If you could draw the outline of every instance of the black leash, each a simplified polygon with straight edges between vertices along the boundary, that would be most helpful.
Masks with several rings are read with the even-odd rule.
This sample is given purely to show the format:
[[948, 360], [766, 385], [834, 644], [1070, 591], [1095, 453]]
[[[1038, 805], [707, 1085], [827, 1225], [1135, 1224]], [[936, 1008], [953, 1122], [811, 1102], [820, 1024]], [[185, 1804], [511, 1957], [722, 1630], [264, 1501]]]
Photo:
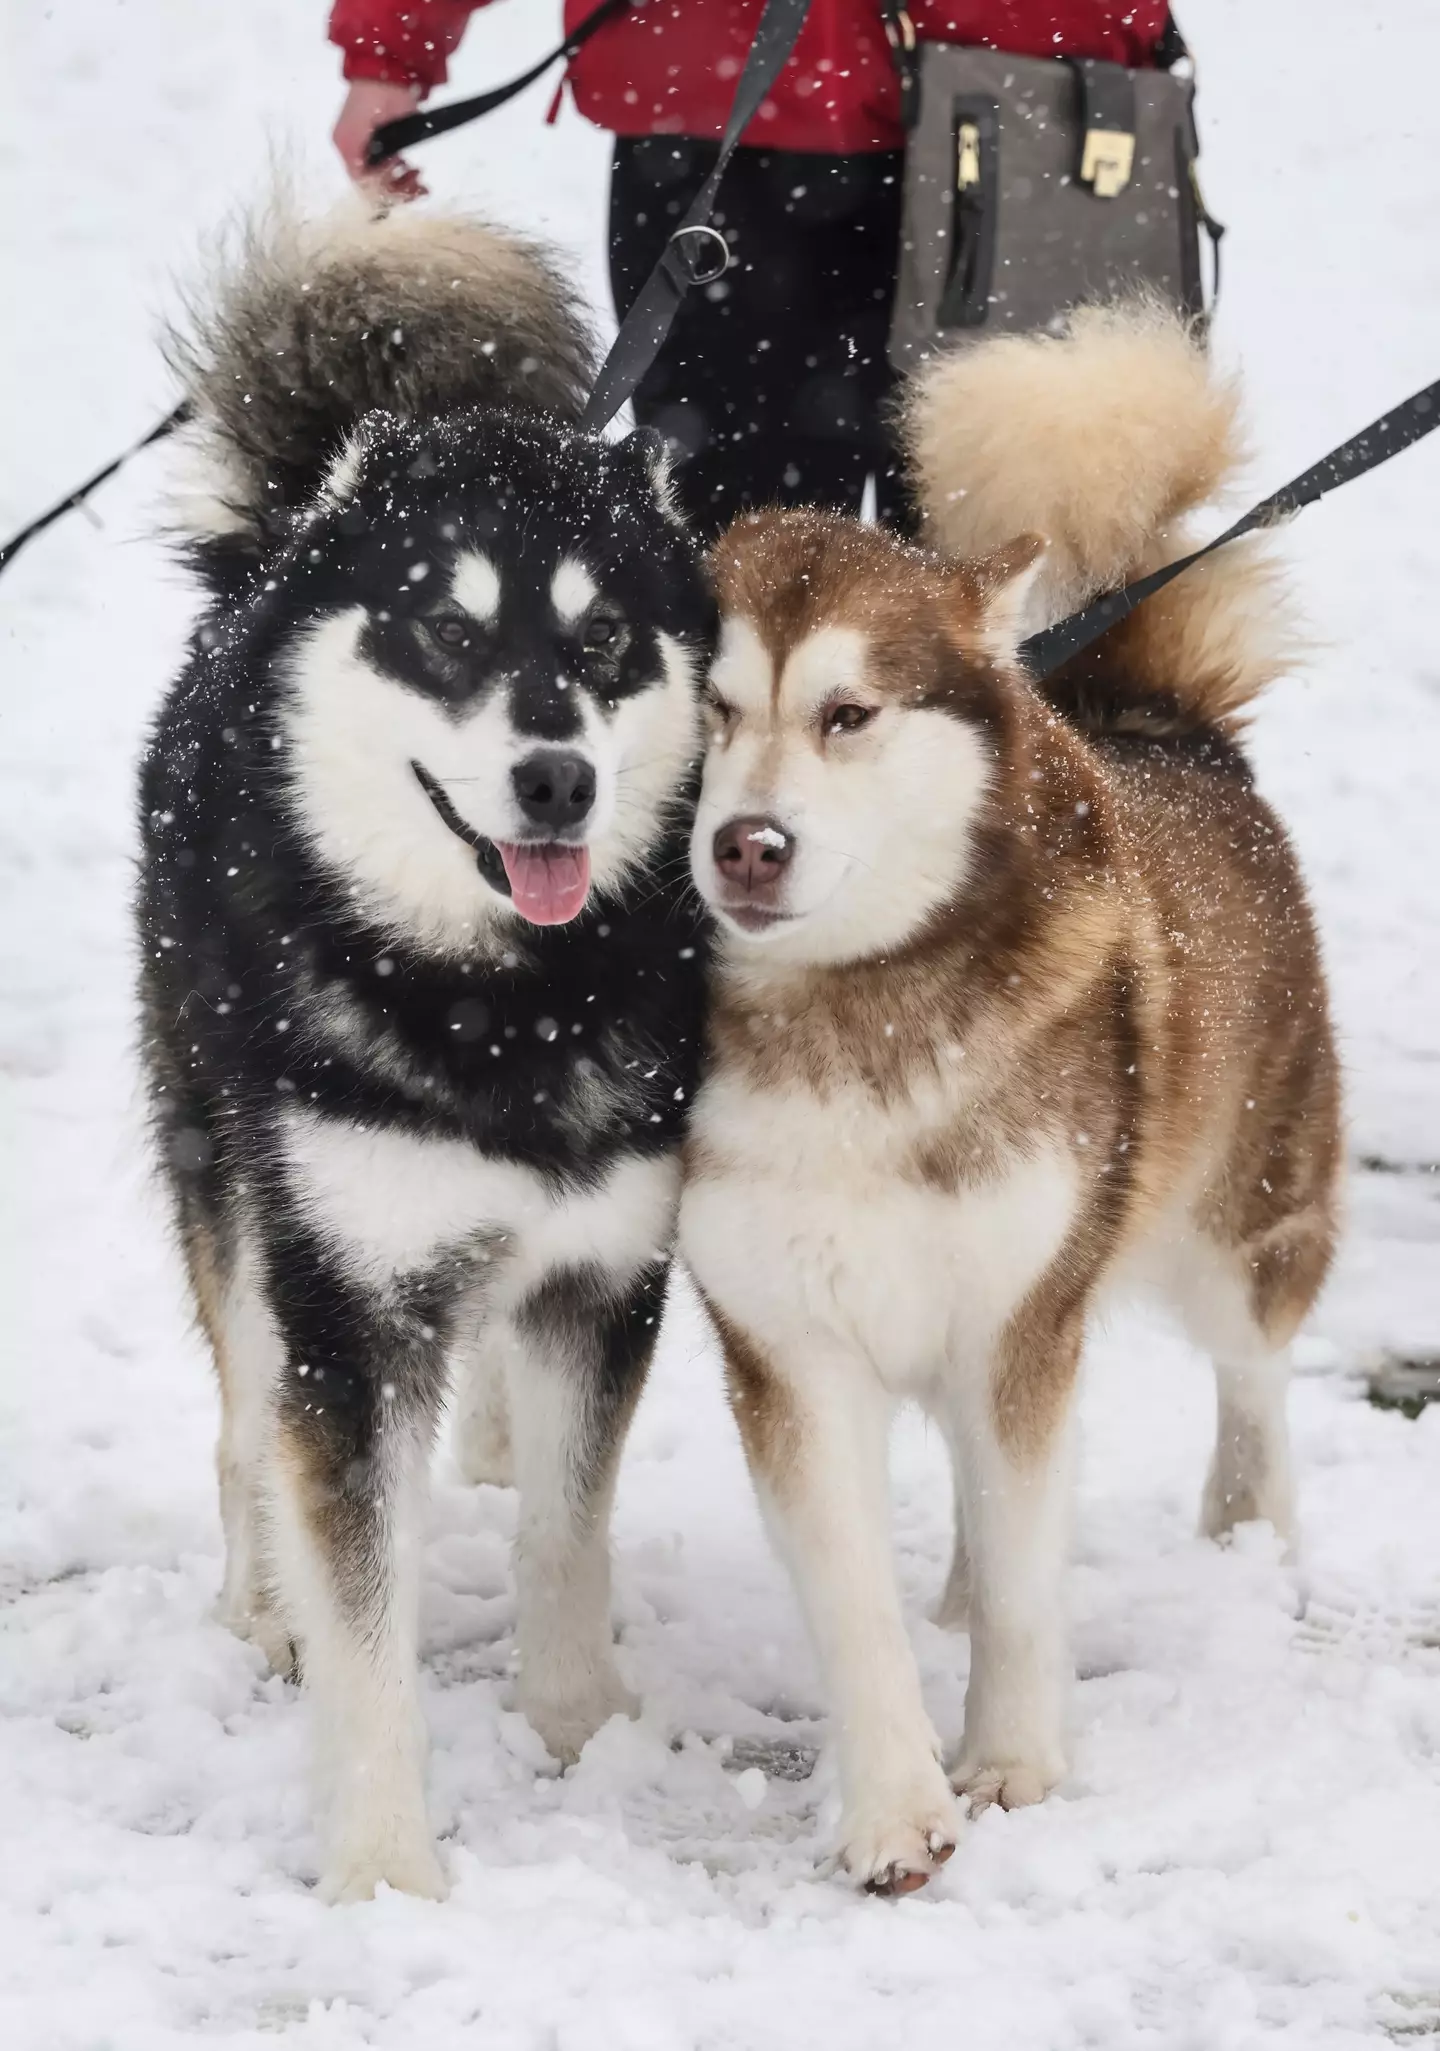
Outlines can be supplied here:
[[[684, 297], [693, 284], [713, 282], [729, 267], [729, 246], [709, 218], [727, 164], [787, 60], [806, 17], [811, 0], [768, 0], [739, 81], [715, 164], [619, 330], [581, 419], [582, 429], [599, 434], [628, 399], [658, 355]], [[1020, 655], [1033, 678], [1043, 681], [1190, 566], [1246, 533], [1274, 524], [1378, 466], [1440, 426], [1440, 384], [1438, 380], [1374, 422], [1254, 508], [1208, 544], [1032, 636], [1021, 646]], [[632, 0], [603, 0], [560, 47], [521, 80], [475, 100], [389, 124], [377, 132], [388, 153], [423, 134], [439, 133], [512, 98], [545, 68], [632, 4]], [[83, 501], [135, 454], [172, 432], [187, 416], [182, 404], [140, 440], [0, 546], [0, 570], [8, 565], [29, 540]], [[416, 121], [428, 125], [400, 137], [397, 131]], [[708, 246], [711, 260], [703, 262], [700, 251]]]
[[[795, 45], [811, 0], [767, 0], [739, 80], [714, 165], [624, 320], [601, 370], [580, 422], [582, 429], [599, 434], [631, 396], [659, 354], [684, 297], [693, 285], [714, 283], [731, 264], [729, 243], [709, 222], [723, 174], [743, 134], [755, 118]], [[710, 261], [701, 255], [708, 247]]]
[[154, 428], [94, 474], [75, 490], [30, 522], [0, 546], [0, 570], [4, 569], [32, 538], [41, 533], [66, 513], [84, 503], [95, 489], [114, 475], [136, 454], [173, 431], [186, 417], [186, 406], [177, 407]]
[[[692, 285], [714, 282], [730, 264], [729, 244], [708, 222], [723, 173], [743, 132], [754, 119], [790, 53], [808, 11], [810, 0], [768, 0], [739, 81], [716, 163], [621, 326], [582, 416], [581, 429], [599, 434], [626, 402], [660, 352], [683, 298]], [[514, 97], [560, 56], [574, 53], [598, 29], [634, 4], [634, 0], [604, 0], [560, 46], [523, 77], [489, 94], [430, 113], [417, 113], [377, 129], [370, 148], [371, 161], [378, 161], [425, 135], [440, 133], [475, 118]], [[187, 417], [183, 404], [150, 432], [0, 547], [1, 571], [31, 539], [85, 499], [136, 454], [172, 431]], [[701, 250], [708, 248], [709, 262], [701, 261]]]
[[1030, 676], [1037, 682], [1045, 680], [1189, 567], [1243, 535], [1277, 523], [1393, 457], [1440, 426], [1440, 383], [1439, 379], [1383, 415], [1257, 505], [1209, 543], [1121, 589], [1111, 593], [1026, 640], [1018, 652]]
[[417, 111], [381, 125], [373, 133], [367, 148], [366, 164], [374, 168], [422, 140], [454, 130], [501, 107], [524, 91], [562, 57], [567, 64], [600, 28], [629, 10], [636, 0], [602, 0], [560, 44], [519, 77], [488, 92], [438, 108]]

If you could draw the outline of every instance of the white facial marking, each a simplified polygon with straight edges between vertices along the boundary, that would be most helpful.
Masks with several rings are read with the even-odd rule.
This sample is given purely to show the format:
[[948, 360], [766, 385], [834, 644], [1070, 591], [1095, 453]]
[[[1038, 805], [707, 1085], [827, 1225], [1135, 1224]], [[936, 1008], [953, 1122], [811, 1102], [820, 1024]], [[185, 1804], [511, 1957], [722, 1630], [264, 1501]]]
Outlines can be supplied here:
[[[357, 646], [365, 613], [358, 607], [299, 636], [290, 655], [280, 763], [289, 771], [297, 826], [352, 894], [359, 911], [419, 944], [444, 952], [508, 942], [523, 922], [508, 898], [493, 891], [480, 875], [472, 852], [439, 818], [410, 766], [417, 761], [435, 778], [462, 819], [490, 840], [514, 840], [525, 830], [516, 808], [510, 769], [535, 748], [534, 736], [515, 731], [506, 689], [489, 690], [464, 717], [375, 671]], [[597, 774], [597, 800], [585, 835], [596, 889], [616, 888], [652, 846], [662, 808], [671, 801], [695, 753], [698, 718], [692, 659], [679, 643], [661, 635], [662, 675], [605, 714], [587, 692], [579, 691], [586, 746]]]
[[596, 1262], [618, 1276], [627, 1277], [669, 1246], [679, 1183], [678, 1163], [673, 1157], [623, 1158], [596, 1189], [556, 1193], [538, 1174], [516, 1163], [489, 1158], [464, 1141], [422, 1138], [392, 1129], [369, 1129], [297, 1109], [287, 1122], [286, 1153], [291, 1183], [302, 1210], [357, 1278], [377, 1288], [425, 1264], [445, 1249], [493, 1238], [493, 1256], [518, 1290], [554, 1266]]
[[[786, 963], [860, 960], [901, 942], [962, 886], [970, 855], [973, 820], [990, 778], [990, 756], [979, 728], [942, 710], [882, 700], [874, 718], [851, 738], [821, 735], [821, 716], [828, 701], [853, 693], [876, 700], [867, 680], [867, 637], [853, 626], [824, 626], [802, 640], [787, 657], [772, 703], [773, 665], [754, 628], [743, 619], [725, 621], [713, 686], [735, 715], [709, 749], [692, 841], [692, 869], [702, 897], [721, 914], [728, 937], [749, 955]], [[783, 917], [758, 931], [731, 931], [711, 850], [718, 829], [732, 819], [754, 815], [770, 818], [794, 840], [794, 853], [769, 908]]]
[[457, 560], [451, 580], [451, 595], [457, 605], [477, 620], [490, 621], [498, 614], [501, 592], [499, 575], [491, 560], [480, 551], [465, 551]]
[[722, 623], [718, 648], [711, 672], [712, 685], [721, 699], [743, 711], [762, 712], [769, 704], [774, 686], [774, 667], [773, 660], [752, 623], [744, 617], [726, 617]]
[[850, 626], [826, 625], [805, 636], [788, 656], [781, 677], [781, 695], [787, 718], [804, 718], [818, 712], [823, 703], [850, 688], [859, 688], [865, 681], [868, 639], [860, 630]]
[[553, 574], [551, 585], [551, 602], [562, 625], [571, 626], [581, 619], [598, 595], [598, 588], [584, 564], [574, 557], [564, 557]]
[[469, 721], [459, 726], [438, 704], [381, 676], [357, 653], [357, 636], [364, 614], [358, 609], [321, 624], [298, 643], [291, 658], [291, 687], [285, 714], [283, 759], [292, 774], [298, 824], [316, 850], [347, 882], [361, 911], [425, 944], [467, 948], [514, 922], [506, 901], [482, 881], [471, 850], [440, 821], [410, 767], [417, 760], [444, 784], [460, 814], [495, 837], [510, 801], [506, 739], [512, 734], [507, 710], [492, 696]]

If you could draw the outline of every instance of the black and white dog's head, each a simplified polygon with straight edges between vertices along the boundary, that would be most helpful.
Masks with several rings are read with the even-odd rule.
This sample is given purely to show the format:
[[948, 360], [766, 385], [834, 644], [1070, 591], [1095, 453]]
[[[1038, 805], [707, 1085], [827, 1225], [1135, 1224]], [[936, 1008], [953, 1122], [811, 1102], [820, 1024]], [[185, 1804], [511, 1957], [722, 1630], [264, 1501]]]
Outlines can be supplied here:
[[521, 920], [544, 926], [576, 918], [592, 892], [617, 888], [655, 845], [697, 756], [697, 693], [712, 635], [712, 606], [698, 550], [671, 506], [660, 443], [643, 432], [611, 445], [544, 419], [479, 410], [416, 427], [371, 414], [334, 465], [272, 588], [283, 621], [274, 671], [279, 687], [274, 744], [296, 826], [364, 915], [438, 951], [468, 951]]

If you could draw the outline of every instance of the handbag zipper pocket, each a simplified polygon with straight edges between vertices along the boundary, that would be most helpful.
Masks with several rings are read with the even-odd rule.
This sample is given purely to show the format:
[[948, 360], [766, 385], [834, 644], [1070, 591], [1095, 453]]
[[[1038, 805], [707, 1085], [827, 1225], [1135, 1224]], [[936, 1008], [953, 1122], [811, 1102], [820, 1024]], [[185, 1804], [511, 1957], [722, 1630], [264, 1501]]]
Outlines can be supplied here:
[[998, 172], [998, 102], [981, 96], [963, 96], [952, 102], [952, 227], [949, 261], [936, 322], [942, 328], [981, 326], [988, 319], [995, 254]]

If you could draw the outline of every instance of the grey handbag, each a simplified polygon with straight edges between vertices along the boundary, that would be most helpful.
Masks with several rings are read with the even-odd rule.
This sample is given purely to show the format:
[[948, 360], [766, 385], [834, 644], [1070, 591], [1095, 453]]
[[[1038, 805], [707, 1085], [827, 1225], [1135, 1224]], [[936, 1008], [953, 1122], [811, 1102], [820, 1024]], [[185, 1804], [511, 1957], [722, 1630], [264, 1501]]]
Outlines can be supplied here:
[[996, 331], [1034, 331], [1057, 325], [1070, 306], [1139, 285], [1158, 292], [1192, 315], [1205, 313], [1199, 239], [1202, 226], [1211, 237], [1217, 288], [1220, 227], [1204, 208], [1198, 183], [1193, 81], [1184, 45], [1171, 21], [1157, 55], [1161, 68], [1133, 70], [1099, 61], [1015, 57], [995, 50], [928, 43], [918, 45], [905, 8], [885, 2], [886, 27], [896, 58], [908, 135], [901, 247], [888, 354], [897, 371], [909, 370], [930, 353]]

